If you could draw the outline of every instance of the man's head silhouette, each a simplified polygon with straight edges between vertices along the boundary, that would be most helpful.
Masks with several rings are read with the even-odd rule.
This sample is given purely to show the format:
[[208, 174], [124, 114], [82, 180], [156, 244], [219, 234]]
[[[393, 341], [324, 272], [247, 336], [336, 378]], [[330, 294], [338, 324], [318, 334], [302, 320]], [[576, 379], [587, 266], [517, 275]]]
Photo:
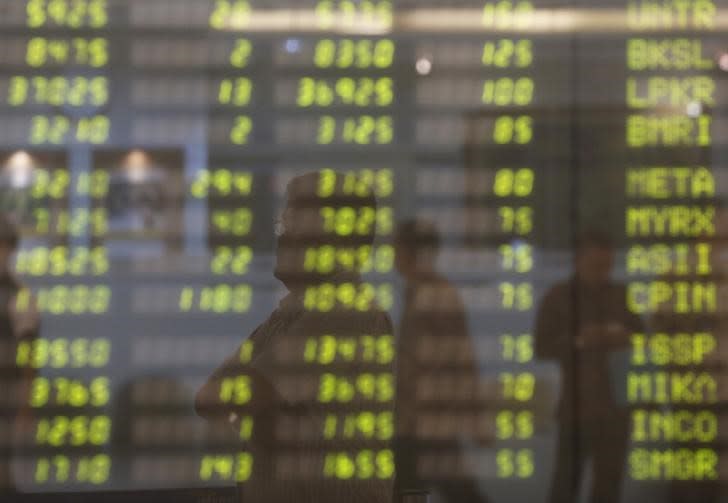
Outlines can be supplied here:
[[577, 241], [576, 248], [575, 266], [577, 278], [581, 283], [590, 286], [599, 286], [609, 283], [614, 263], [614, 245], [609, 236], [603, 233], [595, 231], [590, 231], [581, 235]]
[[396, 253], [395, 263], [397, 270], [402, 276], [412, 279], [418, 276], [425, 276], [434, 272], [441, 241], [439, 233], [434, 223], [424, 219], [411, 219], [400, 223], [397, 227], [394, 241]]
[[305, 174], [295, 177], [288, 183], [286, 191], [286, 203], [276, 224], [277, 243], [274, 275], [285, 284], [290, 291], [299, 291], [308, 285], [323, 281], [328, 277], [343, 273], [356, 274], [356, 270], [343, 268], [337, 263], [330, 271], [322, 272], [320, 268], [312, 266], [307, 258], [316, 253], [336, 253], [336, 251], [371, 245], [374, 241], [377, 228], [377, 203], [371, 187], [353, 190], [345, 185], [344, 175], [329, 170]]

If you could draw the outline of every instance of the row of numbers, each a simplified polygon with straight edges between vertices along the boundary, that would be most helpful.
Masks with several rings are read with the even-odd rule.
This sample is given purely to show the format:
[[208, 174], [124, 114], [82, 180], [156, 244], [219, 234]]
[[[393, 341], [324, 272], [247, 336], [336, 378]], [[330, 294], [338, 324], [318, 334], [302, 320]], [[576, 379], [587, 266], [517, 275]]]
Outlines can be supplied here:
[[34, 145], [50, 144], [55, 145], [62, 145], [70, 143], [104, 144], [110, 139], [111, 121], [107, 115], [98, 115], [74, 119], [61, 115], [36, 115], [31, 118], [31, 123], [28, 135], [28, 142]]
[[69, 106], [76, 107], [91, 106], [98, 107], [106, 105], [109, 99], [109, 83], [107, 77], [75, 77], [71, 78], [61, 77], [31, 77], [15, 76], [10, 79], [7, 103], [14, 107], [36, 105]]
[[32, 28], [56, 27], [73, 28], [92, 28], [96, 29], [105, 27], [109, 20], [107, 0], [29, 0], [26, 7], [27, 15], [27, 27]]
[[26, 52], [26, 64], [31, 67], [38, 68], [50, 65], [77, 66], [96, 68], [101, 68], [106, 66], [109, 60], [108, 41], [104, 38], [90, 38], [55, 39], [40, 37], [34, 37], [28, 42]]

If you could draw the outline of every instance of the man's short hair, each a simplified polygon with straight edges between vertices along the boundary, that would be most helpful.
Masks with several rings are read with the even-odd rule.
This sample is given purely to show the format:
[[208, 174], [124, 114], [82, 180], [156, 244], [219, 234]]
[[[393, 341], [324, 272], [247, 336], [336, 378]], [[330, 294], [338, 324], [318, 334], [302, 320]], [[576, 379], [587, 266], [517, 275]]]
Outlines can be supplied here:
[[[331, 207], [336, 209], [351, 208], [357, 211], [366, 208], [373, 210], [376, 216], [377, 204], [373, 186], [365, 187], [357, 191], [348, 190], [345, 186], [345, 174], [330, 170], [311, 172], [296, 176], [289, 181], [286, 188], [287, 203], [290, 208], [299, 209], [318, 214], [322, 208]], [[331, 236], [329, 240], [338, 242], [343, 245], [348, 242], [359, 244], [372, 244], [376, 236], [377, 226], [376, 221], [368, 228], [368, 232], [345, 237], [339, 236]]]
[[589, 248], [596, 248], [604, 250], [614, 250], [615, 246], [614, 242], [610, 235], [605, 232], [596, 230], [590, 230], [584, 232], [577, 237], [575, 244], [575, 250], [578, 254]]
[[425, 219], [410, 219], [402, 222], [398, 225], [395, 236], [395, 241], [398, 245], [415, 251], [422, 250], [426, 250], [436, 254], [439, 250], [441, 242], [439, 233], [434, 223]]
[[289, 205], [295, 207], [312, 207], [335, 206], [370, 207], [376, 210], [377, 202], [374, 193], [374, 187], [370, 186], [364, 189], [363, 193], [345, 189], [345, 174], [329, 170], [321, 170], [323, 171], [310, 172], [293, 177], [288, 183], [286, 189]]

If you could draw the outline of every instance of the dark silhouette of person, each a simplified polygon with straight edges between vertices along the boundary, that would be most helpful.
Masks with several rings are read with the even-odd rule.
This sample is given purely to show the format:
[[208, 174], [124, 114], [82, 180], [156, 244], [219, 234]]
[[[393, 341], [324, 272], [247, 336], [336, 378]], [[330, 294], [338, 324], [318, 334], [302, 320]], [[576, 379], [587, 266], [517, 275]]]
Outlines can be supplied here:
[[610, 279], [614, 261], [614, 247], [609, 237], [598, 232], [587, 232], [578, 239], [575, 251], [575, 274], [568, 280], [554, 286], [546, 293], [538, 309], [535, 334], [535, 350], [538, 358], [554, 360], [561, 366], [562, 390], [557, 411], [559, 434], [550, 499], [550, 503], [567, 503], [576, 500], [585, 463], [592, 458], [592, 484], [589, 502], [616, 502], [620, 499], [629, 431], [629, 411], [618, 403], [610, 357], [616, 352], [627, 351], [631, 333], [641, 331], [642, 321], [628, 310], [626, 299], [626, 286]]
[[[13, 275], [11, 263], [12, 257], [18, 247], [20, 237], [16, 227], [9, 217], [0, 214], [0, 352], [0, 380], [10, 386], [5, 390], [17, 390], [13, 393], [6, 391], [5, 410], [0, 411], [0, 415], [4, 424], [12, 433], [8, 439], [18, 436], [21, 428], [27, 428], [29, 421], [28, 413], [30, 384], [35, 374], [31, 365], [22, 366], [17, 363], [16, 355], [19, 345], [25, 342], [30, 343], [37, 337], [39, 321], [34, 302], [30, 302], [27, 309], [18, 310], [17, 305], [17, 297], [23, 286]], [[13, 452], [10, 445], [0, 447], [4, 450], [0, 459], [0, 495], [17, 494], [11, 470]]]
[[[428, 377], [437, 379], [467, 377], [474, 386], [478, 383], [478, 368], [472, 340], [468, 333], [466, 312], [460, 294], [450, 282], [436, 271], [436, 262], [440, 246], [440, 236], [434, 224], [424, 219], [403, 221], [395, 232], [395, 266], [406, 283], [402, 316], [399, 328], [397, 348], [397, 438], [395, 452], [398, 492], [418, 490], [437, 494], [448, 503], [483, 502], [486, 498], [478, 492], [476, 474], [468, 470], [462, 440], [453, 435], [427, 439], [427, 432], [418, 431], [418, 419], [425, 414], [436, 412], [441, 415], [477, 415], [478, 411], [472, 399], [466, 401], [447, 399], [433, 403], [422, 399], [418, 389]], [[437, 467], [442, 474], [422, 473], [420, 468], [423, 464]], [[437, 361], [422, 357], [439, 351]], [[426, 346], [434, 345], [451, 351], [431, 350]], [[452, 469], [458, 474], [447, 473]]]
[[[309, 173], [293, 178], [286, 187], [287, 202], [276, 227], [278, 237], [274, 275], [282, 282], [288, 292], [277, 308], [246, 340], [254, 345], [250, 360], [242, 363], [237, 350], [216, 370], [197, 393], [196, 409], [199, 414], [215, 422], [228, 422], [237, 432], [241, 418], [253, 416], [254, 422], [252, 440], [246, 445], [230, 447], [253, 454], [253, 467], [250, 479], [238, 485], [241, 502], [276, 503], [290, 501], [300, 503], [378, 503], [391, 501], [394, 464], [387, 434], [394, 426], [380, 428], [368, 420], [362, 429], [372, 434], [342, 428], [349, 418], [360, 417], [368, 412], [392, 416], [394, 388], [393, 358], [378, 358], [359, 343], [366, 337], [392, 337], [392, 326], [389, 317], [372, 297], [372, 289], [360, 277], [358, 263], [345, 260], [312, 265], [306, 261], [307, 252], [325, 247], [345, 254], [372, 244], [375, 236], [377, 203], [372, 190], [348, 190], [344, 183], [344, 175], [328, 173], [325, 178], [322, 173]], [[281, 455], [296, 455], [295, 470], [306, 472], [304, 477], [290, 476], [291, 463], [281, 463]], [[328, 339], [328, 353], [321, 359], [319, 351], [322, 338]], [[345, 343], [349, 351], [332, 350], [332, 340]], [[306, 441], [295, 439], [296, 432], [311, 432]], [[334, 423], [325, 439], [324, 418]], [[334, 458], [326, 454], [348, 452], [352, 457]], [[298, 426], [291, 426], [290, 418], [296, 418]], [[230, 378], [236, 383], [230, 393]], [[249, 386], [237, 379], [249, 379]], [[304, 360], [307, 346], [311, 354]], [[283, 442], [281, 435], [293, 437]], [[298, 359], [291, 364], [290, 355]]]

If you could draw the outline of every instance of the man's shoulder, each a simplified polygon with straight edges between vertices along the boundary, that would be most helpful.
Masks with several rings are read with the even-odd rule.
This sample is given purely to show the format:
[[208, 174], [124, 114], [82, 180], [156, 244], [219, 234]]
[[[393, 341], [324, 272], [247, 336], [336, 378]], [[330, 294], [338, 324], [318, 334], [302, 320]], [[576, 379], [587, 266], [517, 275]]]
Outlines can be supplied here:
[[552, 299], [552, 300], [565, 298], [569, 297], [570, 298], [576, 294], [577, 290], [575, 282], [572, 280], [564, 280], [556, 283], [547, 289], [544, 295], [544, 299]]
[[369, 333], [380, 333], [391, 332], [392, 321], [388, 313], [377, 305], [373, 305], [366, 309], [361, 310], [353, 308], [336, 308], [326, 312], [304, 310], [299, 318], [289, 327], [297, 332], [334, 333], [341, 332], [350, 333], [354, 332]]
[[438, 274], [431, 274], [418, 279], [412, 282], [409, 286], [414, 291], [416, 296], [422, 295], [436, 299], [439, 304], [446, 305], [458, 305], [462, 303], [462, 297], [459, 289], [448, 279]]

